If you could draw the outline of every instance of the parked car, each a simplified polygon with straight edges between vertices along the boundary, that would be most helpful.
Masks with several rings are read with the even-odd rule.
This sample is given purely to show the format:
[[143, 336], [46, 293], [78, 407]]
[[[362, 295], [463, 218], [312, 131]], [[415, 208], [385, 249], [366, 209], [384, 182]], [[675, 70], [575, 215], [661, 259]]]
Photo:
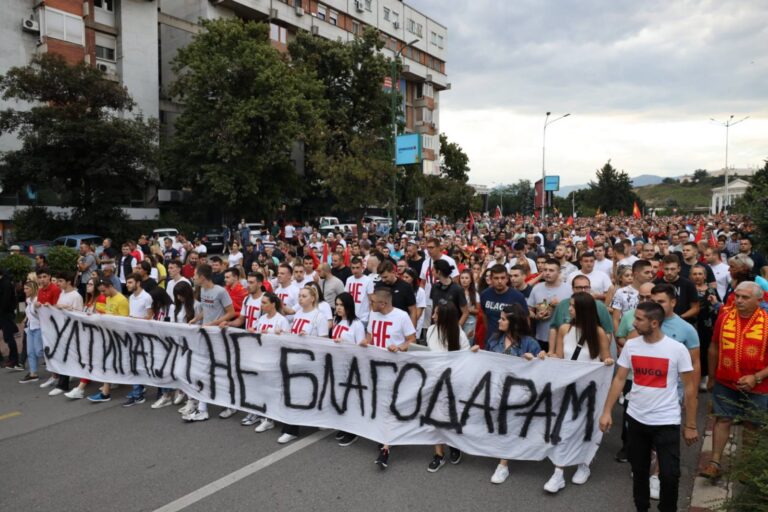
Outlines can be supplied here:
[[75, 234], [73, 235], [67, 235], [57, 238], [53, 241], [53, 245], [63, 245], [78, 250], [82, 242], [88, 242], [95, 250], [96, 255], [99, 256], [103, 251], [103, 237], [91, 234]]
[[262, 232], [266, 230], [266, 226], [262, 223], [246, 223], [250, 231], [250, 242], [255, 245], [257, 238], [261, 238]]
[[177, 229], [173, 228], [160, 228], [153, 230], [153, 236], [155, 236], [162, 247], [164, 238], [171, 238], [173, 244], [176, 245], [176, 238], [179, 233]]
[[21, 254], [33, 258], [37, 255], [41, 255], [46, 256], [54, 242], [46, 240], [29, 240], [27, 241], [17, 241], [12, 243], [12, 245], [18, 245], [21, 250]]
[[220, 254], [223, 252], [224, 244], [224, 238], [222, 232], [208, 231], [202, 236], [202, 241], [205, 246], [207, 250], [207, 255]]

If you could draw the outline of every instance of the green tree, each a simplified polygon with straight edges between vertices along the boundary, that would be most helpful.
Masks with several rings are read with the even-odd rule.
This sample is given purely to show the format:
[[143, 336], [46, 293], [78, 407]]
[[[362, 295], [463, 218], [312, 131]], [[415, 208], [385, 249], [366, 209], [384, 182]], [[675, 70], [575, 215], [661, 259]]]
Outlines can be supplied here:
[[535, 192], [530, 180], [521, 179], [515, 184], [498, 187], [492, 190], [489, 196], [489, 209], [493, 210], [497, 205], [501, 207], [504, 215], [513, 214], [531, 215], [533, 212], [533, 205]]
[[460, 181], [434, 175], [426, 175], [424, 179], [424, 185], [427, 192], [425, 199], [425, 211], [431, 216], [446, 216], [452, 219], [462, 219], [466, 217], [470, 210], [479, 211], [480, 199], [476, 198], [474, 188]]
[[746, 214], [750, 216], [757, 230], [758, 234], [755, 238], [754, 242], [758, 249], [764, 252], [768, 251], [768, 160], [766, 160], [763, 168], [756, 172], [752, 178], [749, 186], [742, 197], [738, 199], [735, 207], [738, 212]]
[[301, 191], [291, 156], [291, 150], [294, 144], [322, 131], [317, 129], [322, 91], [320, 82], [294, 66], [270, 44], [267, 24], [237, 19], [202, 20], [203, 31], [187, 46], [179, 51], [172, 65], [178, 77], [169, 90], [185, 107], [176, 122], [174, 137], [170, 140], [166, 169], [167, 177], [177, 185], [191, 188], [200, 205], [215, 205], [215, 214], [271, 214], [279, 204]]
[[74, 207], [73, 217], [80, 228], [104, 229], [113, 219], [123, 216], [119, 205], [128, 203], [132, 196], [142, 191], [148, 183], [156, 181], [156, 160], [157, 124], [155, 120], [146, 121], [140, 116], [125, 115], [136, 105], [124, 87], [105, 78], [99, 70], [84, 63], [69, 65], [57, 54], [45, 54], [34, 57], [28, 66], [11, 68], [0, 80], [0, 89], [3, 99], [31, 104], [29, 109], [10, 108], [0, 112], [0, 134], [15, 134], [21, 142], [21, 149], [3, 153], [0, 160], [0, 172], [4, 189], [17, 192], [28, 186], [46, 186], [60, 193], [62, 205]]
[[694, 182], [701, 182], [705, 180], [709, 176], [707, 171], [703, 169], [696, 169], [693, 174], [693, 178]]
[[466, 183], [469, 178], [468, 174], [470, 170], [468, 156], [457, 143], [449, 141], [446, 135], [443, 133], [439, 135], [440, 147], [440, 170], [442, 175], [450, 179]]
[[600, 208], [602, 212], [612, 214], [624, 211], [627, 216], [631, 214], [634, 202], [637, 201], [638, 206], [642, 209], [644, 205], [642, 201], [633, 190], [629, 175], [624, 171], [619, 171], [614, 168], [609, 160], [601, 169], [596, 170], [596, 181], [590, 181], [588, 189], [578, 192], [575, 200], [579, 205], [596, 210]]
[[314, 190], [326, 190], [330, 193], [335, 210], [348, 213], [358, 213], [370, 206], [382, 207], [391, 200], [391, 184], [394, 171], [392, 160], [391, 94], [398, 94], [396, 90], [388, 93], [382, 86], [385, 76], [389, 75], [391, 60], [382, 55], [383, 42], [375, 30], [367, 29], [360, 38], [347, 43], [319, 38], [301, 32], [288, 46], [293, 66], [309, 77], [314, 77], [322, 86], [319, 112], [321, 129], [313, 130], [313, 137], [307, 141], [307, 169], [309, 178], [315, 185]]

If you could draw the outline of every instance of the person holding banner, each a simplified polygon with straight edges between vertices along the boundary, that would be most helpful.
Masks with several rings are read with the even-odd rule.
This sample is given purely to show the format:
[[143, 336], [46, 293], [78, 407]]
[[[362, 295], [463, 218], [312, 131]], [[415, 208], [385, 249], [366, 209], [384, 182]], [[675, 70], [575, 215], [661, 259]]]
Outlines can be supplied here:
[[[290, 331], [290, 325], [286, 318], [281, 314], [282, 303], [279, 297], [275, 294], [271, 292], [264, 292], [261, 299], [261, 313], [256, 328], [256, 332], [267, 334], [279, 334]], [[260, 422], [257, 415], [256, 420], [258, 423], [253, 431], [261, 433], [271, 429], [275, 426], [274, 421], [268, 418], [262, 418]], [[241, 423], [246, 425], [246, 419], [250, 421], [254, 418], [246, 417]]]
[[[462, 350], [469, 350], [470, 345], [466, 335], [459, 323], [459, 312], [453, 302], [435, 303], [433, 314], [433, 321], [427, 331], [426, 340], [428, 348], [432, 351], [443, 352], [450, 352]], [[444, 444], [435, 445], [435, 453], [432, 460], [429, 464], [427, 470], [431, 473], [437, 472], [446, 462]], [[462, 451], [449, 446], [449, 459], [452, 464], [457, 465], [462, 460]]]
[[[196, 285], [200, 287], [200, 301], [202, 305], [202, 318], [203, 326], [217, 326], [226, 321], [233, 319], [236, 315], [230, 296], [224, 288], [213, 283], [213, 271], [211, 266], [207, 264], [199, 264], [196, 269], [194, 279]], [[188, 422], [203, 421], [209, 419], [207, 402], [199, 401], [196, 411], [182, 417], [183, 420]]]
[[27, 281], [23, 287], [26, 299], [26, 303], [25, 314], [26, 318], [27, 350], [29, 365], [29, 372], [18, 382], [23, 384], [31, 382], [35, 382], [39, 380], [38, 371], [38, 363], [44, 356], [42, 337], [38, 308], [35, 306], [39, 289], [37, 281]]
[[[63, 310], [76, 311], [83, 311], [83, 302], [82, 297], [78, 292], [74, 285], [75, 275], [73, 272], [60, 272], [56, 278], [58, 286], [61, 292], [56, 303], [56, 307]], [[69, 377], [65, 375], [57, 375], [58, 381], [56, 387], [49, 392], [49, 396], [55, 396], [69, 392]]]
[[[334, 325], [332, 331], [332, 338], [335, 343], [359, 344], [365, 340], [365, 327], [361, 320], [356, 317], [355, 308], [357, 305], [352, 295], [346, 291], [337, 295], [335, 302], [335, 312]], [[338, 442], [339, 446], [345, 447], [350, 445], [357, 441], [358, 436], [354, 434], [342, 431], [338, 431], [335, 437]]]
[[[176, 282], [173, 288], [173, 303], [171, 306], [169, 315], [172, 323], [191, 324], [199, 324], [202, 320], [202, 304], [194, 298], [194, 291], [191, 284], [185, 280]], [[197, 406], [197, 401], [188, 397], [187, 403], [178, 410], [180, 414], [185, 415], [190, 414], [196, 410]], [[173, 401], [173, 405], [179, 405], [184, 399], [186, 395], [181, 391], [177, 389]]]
[[[392, 303], [392, 290], [386, 286], [375, 289], [371, 299], [371, 312], [367, 329], [366, 339], [359, 345], [365, 347], [371, 344], [375, 346], [392, 352], [407, 351], [410, 344], [416, 342], [415, 327], [408, 313], [394, 307]], [[389, 461], [390, 445], [381, 445], [379, 455], [375, 461], [381, 470], [387, 469]]]
[[[570, 300], [569, 311], [570, 321], [559, 327], [555, 344], [548, 355], [568, 360], [590, 362], [601, 362], [609, 366], [615, 364], [610, 355], [610, 347], [608, 335], [601, 325], [595, 299], [588, 291], [580, 291], [573, 294]], [[544, 486], [544, 490], [553, 494], [565, 487], [564, 467], [556, 466], [553, 474]], [[583, 463], [579, 465], [572, 479], [573, 483], [579, 485], [586, 483], [590, 475], [590, 469], [588, 464]], [[576, 278], [579, 282], [584, 278]]]
[[660, 502], [658, 508], [663, 511], [676, 511], [677, 507], [680, 472], [680, 443], [681, 407], [678, 400], [677, 387], [678, 377], [683, 380], [685, 391], [685, 422], [682, 436], [689, 447], [698, 441], [697, 419], [697, 385], [690, 353], [683, 344], [665, 335], [661, 329], [666, 313], [661, 305], [651, 302], [640, 302], [636, 308], [634, 325], [639, 337], [628, 340], [618, 359], [618, 368], [610, 388], [599, 423], [602, 432], [608, 432], [613, 423], [611, 415], [612, 410], [622, 391], [629, 371], [634, 373], [633, 387], [627, 411], [628, 423], [628, 455], [632, 468], [634, 501], [637, 511], [647, 512], [650, 507], [650, 490], [648, 482], [652, 448], [656, 449], [660, 473]]

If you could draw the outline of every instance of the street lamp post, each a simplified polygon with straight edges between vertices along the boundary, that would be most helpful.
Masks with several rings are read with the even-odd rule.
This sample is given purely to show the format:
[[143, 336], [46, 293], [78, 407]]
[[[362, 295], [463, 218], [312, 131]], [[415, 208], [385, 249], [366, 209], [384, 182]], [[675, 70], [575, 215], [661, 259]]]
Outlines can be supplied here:
[[728, 145], [729, 147], [729, 128], [744, 121], [749, 118], [749, 115], [737, 121], [733, 122], [734, 115], [732, 113], [729, 118], [724, 122], [720, 122], [712, 118], [710, 120], [722, 125], [726, 128], [725, 151], [725, 166], [724, 170], [725, 184], [725, 211], [730, 207], [731, 203], [729, 192]]
[[396, 85], [399, 81], [399, 77], [397, 71], [397, 63], [405, 49], [417, 43], [421, 40], [417, 38], [406, 44], [395, 53], [391, 62], [391, 105], [392, 137], [393, 176], [392, 185], [393, 194], [392, 203], [392, 225], [390, 228], [390, 232], [394, 233], [397, 227], [397, 216], [396, 205], [397, 201], [396, 190], [397, 166], [397, 148], [396, 144], [398, 131], [397, 126], [397, 104]]
[[550, 119], [551, 112], [546, 112], [545, 121], [543, 131], [542, 156], [542, 180], [541, 191], [542, 195], [541, 216], [542, 220], [544, 219], [546, 212], [546, 197], [545, 184], [546, 170], [545, 165], [546, 143], [546, 132], [547, 126], [570, 115], [570, 113], [567, 113], [555, 119], [551, 120]]

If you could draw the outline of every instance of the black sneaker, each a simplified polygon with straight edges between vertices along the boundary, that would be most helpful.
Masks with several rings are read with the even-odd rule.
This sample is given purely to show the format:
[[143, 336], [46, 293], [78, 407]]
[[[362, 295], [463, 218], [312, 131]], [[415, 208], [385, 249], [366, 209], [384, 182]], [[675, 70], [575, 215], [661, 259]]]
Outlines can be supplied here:
[[622, 448], [616, 453], [615, 458], [616, 462], [624, 463], [628, 462], [628, 458], [626, 452], [624, 448]]
[[348, 446], [352, 444], [358, 440], [358, 436], [353, 434], [347, 433], [345, 433], [344, 436], [339, 439], [338, 445], [344, 447]]
[[347, 435], [346, 432], [342, 431], [337, 431], [335, 435], [335, 440], [339, 441]]
[[381, 447], [379, 455], [375, 461], [381, 470], [386, 470], [388, 466], [389, 450]]
[[435, 454], [433, 458], [428, 467], [428, 472], [433, 473], [437, 472], [446, 462], [445, 456], [442, 456]]
[[40, 379], [39, 378], [38, 376], [32, 376], [29, 374], [27, 374], [18, 382], [23, 384], [26, 383], [32, 382], [36, 382]]
[[449, 459], [450, 463], [455, 465], [456, 464], [460, 463], [462, 459], [462, 453], [460, 450], [450, 447], [449, 448]]

